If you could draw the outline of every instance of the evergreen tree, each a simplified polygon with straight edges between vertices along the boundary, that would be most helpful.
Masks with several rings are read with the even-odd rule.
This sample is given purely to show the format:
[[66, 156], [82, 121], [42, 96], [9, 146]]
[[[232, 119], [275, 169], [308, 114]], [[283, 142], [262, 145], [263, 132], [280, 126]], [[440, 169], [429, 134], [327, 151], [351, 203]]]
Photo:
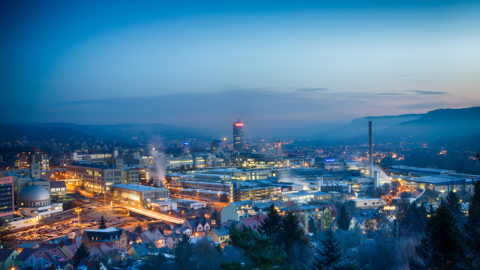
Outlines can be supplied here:
[[407, 209], [403, 217], [399, 222], [400, 230], [400, 235], [405, 235], [411, 233], [422, 233], [424, 229], [425, 225], [425, 212], [419, 207], [418, 207], [416, 203], [412, 203]]
[[[230, 244], [234, 247], [241, 249], [243, 253], [253, 264], [251, 268], [270, 269], [280, 265], [286, 258], [283, 244], [279, 246], [275, 244], [274, 240], [267, 236], [254, 231], [249, 227], [243, 225], [240, 229], [235, 226], [231, 226], [229, 230]], [[225, 262], [221, 265], [226, 269], [240, 269], [238, 263], [229, 263]]]
[[311, 216], [308, 221], [308, 231], [311, 233], [315, 233], [317, 230], [315, 221]]
[[135, 227], [135, 232], [139, 234], [141, 234], [143, 231], [143, 229], [140, 223], [139, 223], [137, 227]]
[[82, 243], [77, 250], [74, 256], [74, 260], [75, 266], [79, 266], [78, 265], [82, 259], [85, 259], [89, 257], [90, 255], [89, 249]]
[[164, 269], [168, 266], [168, 262], [164, 255], [163, 254], [159, 252], [157, 255], [151, 257], [150, 255], [149, 258], [149, 262], [153, 267], [153, 269]]
[[315, 260], [314, 264], [316, 268], [320, 270], [327, 269], [337, 263], [341, 262], [341, 249], [339, 241], [332, 229], [326, 229], [324, 237], [319, 240], [322, 244], [322, 249], [318, 250], [318, 256]]
[[175, 265], [176, 269], [184, 270], [193, 269], [193, 266], [191, 260], [190, 260], [194, 252], [193, 244], [190, 243], [190, 239], [186, 234], [182, 234], [182, 239], [178, 242], [176, 247], [175, 250]]
[[148, 224], [148, 230], [151, 231], [155, 231], [156, 230], [156, 226], [152, 224]]
[[428, 268], [433, 269], [439, 268], [446, 269], [456, 269], [455, 267], [464, 261], [466, 248], [465, 244], [466, 236], [457, 226], [457, 219], [452, 213], [444, 202], [442, 201], [439, 207], [435, 212], [435, 214], [428, 219], [425, 229], [425, 234], [421, 241], [421, 244], [415, 248], [417, 254], [422, 260], [421, 262], [410, 260], [410, 267], [413, 269], [424, 269]]
[[105, 229], [107, 228], [106, 223], [104, 219], [104, 217], [102, 214], [99, 226], [99, 229]]
[[359, 270], [361, 269], [359, 265], [354, 261], [349, 260], [345, 260], [334, 264], [326, 269], [331, 270]]
[[450, 191], [447, 196], [445, 202], [445, 203], [452, 213], [457, 217], [461, 216], [461, 206], [459, 197], [456, 192], [452, 191]]
[[211, 217], [214, 221], [215, 220], [217, 226], [219, 226], [221, 223], [221, 216], [220, 212], [218, 212], [215, 208], [214, 210]]
[[285, 249], [288, 255], [289, 254], [289, 250], [298, 244], [305, 244], [306, 240], [302, 237], [304, 236], [303, 231], [300, 225], [300, 221], [294, 213], [290, 211], [284, 217], [281, 222], [280, 227], [279, 240], [285, 245]]
[[273, 237], [273, 238], [278, 236], [280, 229], [280, 224], [282, 220], [282, 217], [281, 217], [273, 204], [271, 204], [267, 212], [266, 217], [259, 223], [261, 223], [257, 231], [269, 237]]
[[350, 226], [350, 220], [347, 213], [344, 205], [342, 205], [337, 223], [338, 227], [339, 228], [345, 231], [348, 231]]
[[466, 232], [468, 237], [468, 241], [467, 242], [471, 252], [470, 257], [477, 259], [472, 262], [478, 266], [480, 266], [480, 181], [475, 181], [472, 183], [473, 187], [473, 192], [471, 204], [469, 206], [467, 223], [465, 227]]

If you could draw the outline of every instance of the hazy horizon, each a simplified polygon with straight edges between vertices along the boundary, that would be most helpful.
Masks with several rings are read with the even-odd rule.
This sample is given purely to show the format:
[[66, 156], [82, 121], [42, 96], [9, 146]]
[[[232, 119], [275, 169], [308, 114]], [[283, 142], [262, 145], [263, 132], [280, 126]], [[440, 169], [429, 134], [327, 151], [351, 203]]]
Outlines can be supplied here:
[[220, 129], [229, 126], [238, 116], [248, 124], [245, 128], [260, 132], [335, 123], [346, 123], [360, 117], [422, 113], [441, 108], [464, 108], [480, 105], [478, 94], [480, 82], [480, 36], [478, 32], [480, 4], [474, 1], [452, 2], [445, 1], [337, 2], [304, 2], [292, 4], [283, 2], [175, 3], [151, 2], [133, 3], [120, 1], [115, 4], [87, 2], [16, 2], [1, 3], [2, 60], [0, 65], [2, 93], [0, 111], [10, 122], [68, 122], [80, 124], [156, 123], [183, 127]]

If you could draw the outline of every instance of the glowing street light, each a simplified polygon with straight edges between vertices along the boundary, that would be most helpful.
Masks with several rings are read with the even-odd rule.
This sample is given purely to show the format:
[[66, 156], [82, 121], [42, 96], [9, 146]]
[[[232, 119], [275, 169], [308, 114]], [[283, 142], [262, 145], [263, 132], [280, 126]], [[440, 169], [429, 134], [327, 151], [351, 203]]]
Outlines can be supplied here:
[[81, 209], [77, 209], [74, 211], [78, 213], [78, 223], [80, 226], [80, 212], [83, 210]]

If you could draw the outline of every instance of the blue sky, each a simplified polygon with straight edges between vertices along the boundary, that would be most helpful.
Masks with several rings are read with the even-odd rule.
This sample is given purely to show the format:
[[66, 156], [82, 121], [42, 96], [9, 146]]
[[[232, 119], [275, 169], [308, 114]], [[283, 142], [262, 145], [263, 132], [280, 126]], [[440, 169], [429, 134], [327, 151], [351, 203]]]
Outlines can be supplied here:
[[159, 123], [181, 126], [217, 128], [228, 125], [239, 115], [252, 129], [265, 130], [337, 122], [346, 122], [356, 117], [426, 112], [438, 108], [460, 108], [480, 105], [480, 4], [475, 2], [411, 1], [290, 1], [183, 1], [179, 3], [150, 1], [3, 1], [1, 5], [0, 82], [2, 93], [0, 108], [4, 121], [71, 122], [82, 124]]

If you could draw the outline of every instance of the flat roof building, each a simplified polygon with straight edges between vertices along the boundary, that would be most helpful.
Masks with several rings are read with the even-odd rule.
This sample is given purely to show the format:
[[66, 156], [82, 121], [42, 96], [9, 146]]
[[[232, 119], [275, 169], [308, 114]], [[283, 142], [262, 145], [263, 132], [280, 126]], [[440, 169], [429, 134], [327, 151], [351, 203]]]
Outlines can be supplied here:
[[110, 186], [120, 184], [122, 183], [122, 179], [123, 169], [122, 167], [119, 168], [112, 166], [96, 164], [83, 164], [75, 162], [66, 166], [66, 173], [74, 178], [78, 178], [82, 179], [84, 187], [88, 191], [99, 193], [110, 192]]
[[150, 208], [152, 202], [168, 200], [169, 196], [169, 191], [165, 188], [160, 188], [148, 186], [132, 184], [120, 184], [116, 185], [112, 185], [111, 190], [115, 200], [129, 204], [137, 206], [141, 206]]

